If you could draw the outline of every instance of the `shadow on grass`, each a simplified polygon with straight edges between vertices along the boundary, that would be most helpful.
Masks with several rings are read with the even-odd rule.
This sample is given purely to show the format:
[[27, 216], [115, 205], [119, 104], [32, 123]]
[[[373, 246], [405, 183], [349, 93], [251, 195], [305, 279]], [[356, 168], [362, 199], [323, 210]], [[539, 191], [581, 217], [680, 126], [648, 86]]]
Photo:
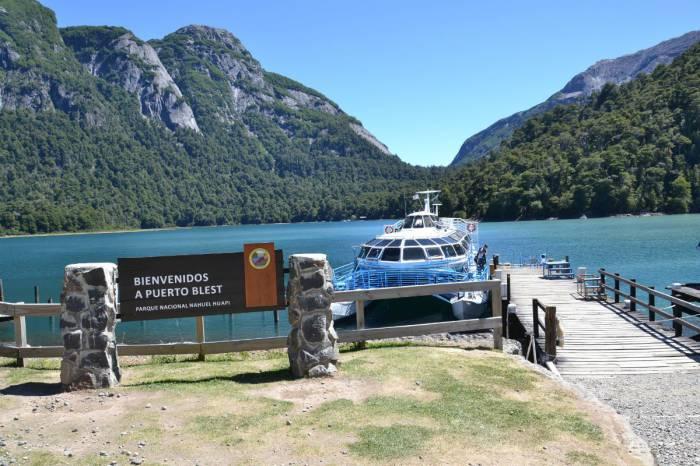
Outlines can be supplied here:
[[28, 382], [10, 386], [1, 390], [0, 389], [0, 394], [4, 395], [23, 396], [51, 396], [63, 393], [63, 389], [60, 383]]
[[171, 378], [160, 380], [141, 382], [124, 385], [131, 387], [143, 387], [165, 385], [174, 385], [181, 384], [185, 385], [198, 384], [205, 384], [215, 382], [230, 382], [242, 384], [259, 384], [294, 380], [288, 367], [274, 370], [259, 372], [252, 372], [236, 374], [229, 377], [223, 376], [218, 376], [206, 377], [195, 379], [185, 379]]

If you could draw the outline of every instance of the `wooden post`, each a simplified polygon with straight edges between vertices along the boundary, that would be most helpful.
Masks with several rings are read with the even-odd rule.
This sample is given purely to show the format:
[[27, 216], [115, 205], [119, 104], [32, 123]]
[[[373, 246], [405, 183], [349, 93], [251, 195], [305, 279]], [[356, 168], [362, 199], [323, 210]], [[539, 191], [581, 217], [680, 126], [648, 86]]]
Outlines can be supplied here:
[[539, 334], [538, 313], [538, 302], [536, 298], [533, 298], [532, 302], [533, 324], [533, 336], [535, 339], [539, 338]]
[[509, 305], [511, 301], [511, 275], [509, 274], [507, 274], [507, 282], [506, 280], [507, 288], [506, 286], [507, 292], [507, 299]]
[[631, 295], [630, 304], [630, 310], [633, 312], [637, 311], [636, 310], [636, 303], [634, 299], [635, 299], [637, 295], [636, 290], [637, 292], [636, 285], [636, 279], [631, 279], [632, 283], [633, 282], [630, 286], [630, 297]]
[[[682, 318], [682, 307], [676, 304], [672, 304], [672, 310], [674, 319]], [[682, 336], [683, 327], [681, 323], [675, 320], [673, 322], [673, 327], [676, 337]], [[677, 297], [682, 298], [673, 288], [671, 293], [673, 297]]]
[[0, 279], [0, 302], [4, 302], [4, 292], [3, 281], [4, 280]]
[[278, 310], [274, 310], [273, 313], [274, 319], [274, 323], [277, 324], [279, 323], [279, 312]]
[[493, 279], [495, 272], [496, 268], [492, 261], [491, 265], [490, 263], [489, 266], [489, 278], [492, 279]]
[[[365, 329], [365, 309], [363, 300], [355, 300], [356, 320], [356, 329]], [[360, 341], [356, 343], [355, 347], [361, 349], [366, 348], [366, 341]]]
[[[648, 317], [649, 321], [655, 321], [655, 312], [650, 308], [655, 305], [655, 297], [656, 296], [649, 292], [648, 297], [648, 303], [649, 307], [648, 312]], [[650, 286], [650, 287], [653, 291], [655, 288], [654, 286]]]
[[493, 330], [494, 345], [494, 349], [503, 350], [503, 345], [502, 338], [503, 332], [502, 317], [503, 313], [502, 306], [501, 295], [500, 282], [497, 286], [492, 289], [491, 303], [492, 309], [492, 317], [501, 317], [501, 325], [496, 326]]
[[198, 355], [198, 361], [205, 361], [205, 355], [203, 349], [201, 345], [205, 342], [205, 335], [204, 316], [196, 316], [196, 325], [197, 341], [200, 345], [200, 349]]
[[39, 287], [35, 285], [34, 288], [34, 301], [35, 303], [39, 303], [40, 302]]
[[607, 303], [607, 291], [605, 287], [606, 283], [606, 279], [605, 270], [606, 269], [602, 268], [600, 270], [600, 283], [599, 294], [598, 292], [599, 297], [604, 296], [605, 296], [605, 300]]
[[[26, 321], [26, 316], [22, 315], [18, 316], [14, 315], [15, 343], [18, 351], [22, 348], [27, 346]], [[17, 367], [24, 367], [24, 359], [18, 355], [17, 360]]]
[[620, 302], [620, 296], [619, 292], [620, 288], [620, 281], [619, 279], [620, 275], [619, 273], [615, 273], [614, 285], [615, 291], [614, 300], [615, 304]]
[[493, 255], [493, 261], [494, 269], [497, 270], [500, 262], [500, 258], [499, 255]]
[[545, 351], [550, 361], [556, 358], [557, 329], [556, 320], [556, 307], [552, 306], [545, 306]]

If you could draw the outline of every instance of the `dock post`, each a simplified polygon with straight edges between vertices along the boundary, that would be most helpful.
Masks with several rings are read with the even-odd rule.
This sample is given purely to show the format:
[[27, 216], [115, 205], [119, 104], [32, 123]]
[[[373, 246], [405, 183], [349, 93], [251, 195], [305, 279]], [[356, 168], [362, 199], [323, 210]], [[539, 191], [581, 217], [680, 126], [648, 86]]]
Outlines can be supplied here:
[[506, 286], [507, 294], [507, 301], [509, 305], [511, 301], [511, 274], [507, 274]]
[[279, 322], [279, 312], [278, 310], [274, 310], [273, 312], [274, 322], [276, 324], [280, 323]]
[[[655, 313], [652, 309], [652, 306], [655, 306], [655, 295], [649, 292], [648, 297], [648, 317], [649, 321], [655, 321]], [[655, 288], [654, 286], [650, 286], [650, 287], [653, 291]]]
[[39, 287], [35, 285], [34, 288], [34, 301], [35, 303], [39, 303], [40, 301]]
[[[672, 306], [673, 317], [674, 315], [673, 327], [676, 337], [682, 336], [683, 327], [681, 323], [675, 320], [676, 319], [682, 318], [682, 307], [674, 303]], [[680, 297], [676, 291], [672, 289], [670, 294], [674, 297]]]
[[533, 336], [535, 339], [539, 338], [539, 331], [538, 306], [538, 302], [536, 298], [535, 297], [532, 301], [533, 323]]
[[4, 280], [0, 279], [0, 302], [4, 302], [4, 292], [3, 281]]
[[630, 310], [633, 312], [637, 311], [636, 310], [636, 298], [637, 294], [636, 283], [636, 279], [631, 279], [632, 284], [630, 284]]
[[620, 281], [619, 279], [620, 275], [619, 273], [615, 273], [614, 287], [615, 289], [614, 301], [616, 304], [620, 302], [620, 296], [619, 292], [620, 288]]
[[556, 307], [552, 306], [545, 306], [545, 352], [549, 360], [553, 360], [556, 359], [557, 330], [556, 319]]
[[204, 316], [196, 316], [196, 327], [197, 341], [200, 345], [198, 355], [198, 361], [205, 361], [205, 354], [202, 345], [205, 341], [205, 333]]
[[605, 269], [601, 267], [600, 272], [600, 284], [598, 296], [604, 296], [605, 298], [606, 303], [607, 301], [607, 297], [606, 280]]

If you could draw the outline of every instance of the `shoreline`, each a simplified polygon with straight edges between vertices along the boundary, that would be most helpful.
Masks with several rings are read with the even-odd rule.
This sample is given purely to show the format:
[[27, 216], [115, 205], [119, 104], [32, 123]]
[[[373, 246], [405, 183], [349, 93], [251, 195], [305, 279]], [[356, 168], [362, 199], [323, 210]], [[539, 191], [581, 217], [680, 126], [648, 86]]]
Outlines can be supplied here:
[[[148, 229], [135, 228], [129, 229], [99, 230], [68, 232], [60, 232], [40, 233], [32, 234], [28, 233], [8, 235], [0, 235], [0, 240], [14, 238], [40, 237], [99, 234], [136, 233], [182, 230], [188, 230], [202, 228], [214, 228], [240, 226], [290, 225], [303, 224], [343, 222], [389, 221], [393, 221], [390, 219], [361, 219], [349, 220], [334, 220], [305, 222], [265, 223], [256, 224], [252, 223], [248, 224], [235, 224], [200, 226], [192, 226], [180, 227], [176, 226]], [[481, 223], [494, 223], [548, 221], [588, 220], [662, 217], [668, 217], [684, 215], [700, 215], [700, 213], [694, 212], [680, 214], [656, 213], [634, 214], [617, 214], [604, 217], [566, 218], [552, 217], [544, 219], [523, 219], [478, 221]]]

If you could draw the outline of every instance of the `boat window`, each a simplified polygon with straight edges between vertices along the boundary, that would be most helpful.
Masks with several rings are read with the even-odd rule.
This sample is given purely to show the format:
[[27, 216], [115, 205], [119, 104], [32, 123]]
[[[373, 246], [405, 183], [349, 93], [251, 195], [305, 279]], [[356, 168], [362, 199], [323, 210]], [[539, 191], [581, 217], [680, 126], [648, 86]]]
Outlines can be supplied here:
[[403, 240], [393, 240], [387, 245], [390, 247], [400, 247], [401, 245], [401, 241]]
[[399, 248], [389, 247], [385, 249], [381, 259], [383, 261], [399, 261], [400, 259], [400, 253], [401, 249]]
[[419, 243], [416, 240], [408, 239], [404, 241], [404, 246], [418, 246]]
[[392, 240], [388, 240], [384, 239], [386, 240], [380, 240], [377, 244], [376, 242], [376, 246], [381, 247], [387, 246], [391, 241]]
[[374, 239], [366, 243], [367, 246], [371, 246], [376, 245], [379, 241], [378, 239]]
[[424, 227], [423, 218], [418, 216], [414, 218], [413, 227], [414, 228], [422, 228]]
[[365, 246], [366, 247], [362, 247], [360, 252], [358, 256], [360, 258], [365, 258], [369, 252], [370, 248]]
[[414, 217], [413, 217], [410, 216], [405, 218], [403, 224], [403, 228], [412, 228]]
[[458, 243], [453, 245], [458, 255], [464, 255], [466, 252], [465, 248], [460, 244]]
[[461, 242], [462, 246], [467, 250], [469, 250], [470, 249], [469, 242], [465, 239], [464, 238]]
[[443, 255], [441, 249], [438, 247], [428, 247], [430, 248], [426, 248], [426, 253], [427, 251], [429, 257], [432, 258], [441, 258]]
[[367, 257], [367, 259], [376, 259], [378, 258], [381, 251], [381, 249], [377, 248], [372, 248], [368, 254]]
[[445, 245], [447, 246], [442, 246], [442, 250], [446, 258], [447, 257], [454, 257], [457, 255], [454, 249], [451, 245]]
[[428, 227], [432, 227], [434, 226], [434, 222], [433, 222], [431, 217], [429, 216], [425, 216], [424, 218], [423, 216], [424, 222], [424, 224], [426, 228]]
[[425, 260], [426, 256], [422, 248], [416, 247], [412, 247], [408, 248], [403, 248], [403, 260], [407, 261], [414, 260]]
[[449, 241], [448, 241], [443, 238], [433, 238], [433, 242], [434, 241], [438, 244], [449, 244]]
[[427, 239], [427, 238], [425, 239], [418, 239], [417, 241], [420, 245], [427, 246], [431, 246], [435, 244], [431, 239]]

